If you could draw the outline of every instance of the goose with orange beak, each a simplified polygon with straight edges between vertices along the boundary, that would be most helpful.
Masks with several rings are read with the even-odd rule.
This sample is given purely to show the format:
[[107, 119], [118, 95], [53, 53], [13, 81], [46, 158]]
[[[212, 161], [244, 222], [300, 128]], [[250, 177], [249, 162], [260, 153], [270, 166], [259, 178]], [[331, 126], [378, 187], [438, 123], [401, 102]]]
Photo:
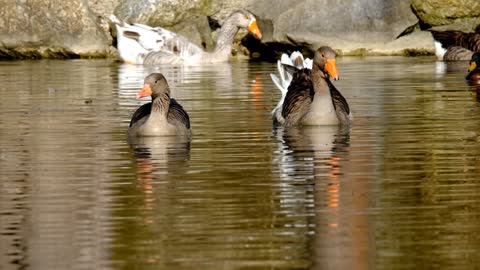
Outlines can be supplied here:
[[214, 50], [207, 52], [202, 48], [193, 43], [185, 37], [160, 27], [153, 27], [141, 24], [130, 24], [112, 15], [109, 19], [116, 25], [117, 39], [117, 46], [120, 56], [125, 63], [134, 64], [152, 65], [167, 64], [179, 64], [183, 65], [209, 63], [223, 62], [227, 62], [232, 52], [233, 41], [240, 28], [246, 29], [258, 39], [262, 39], [262, 34], [258, 26], [257, 21], [253, 14], [244, 10], [238, 10], [228, 16], [217, 31], [217, 41]]
[[346, 100], [333, 84], [330, 79], [339, 80], [339, 75], [336, 63], [335, 52], [329, 47], [325, 46], [319, 48], [315, 53], [311, 70], [307, 68], [298, 69], [294, 67], [287, 67], [286, 72], [292, 73], [292, 79], [288, 87], [284, 98], [273, 112], [273, 123], [277, 125], [291, 126], [304, 125], [351, 125], [353, 121], [353, 117], [348, 104]]
[[137, 99], [144, 97], [151, 96], [152, 102], [144, 104], [135, 111], [131, 119], [128, 131], [129, 136], [191, 136], [189, 115], [177, 101], [170, 97], [170, 89], [166, 79], [161, 73], [153, 73], [145, 78], [143, 87], [136, 95]]

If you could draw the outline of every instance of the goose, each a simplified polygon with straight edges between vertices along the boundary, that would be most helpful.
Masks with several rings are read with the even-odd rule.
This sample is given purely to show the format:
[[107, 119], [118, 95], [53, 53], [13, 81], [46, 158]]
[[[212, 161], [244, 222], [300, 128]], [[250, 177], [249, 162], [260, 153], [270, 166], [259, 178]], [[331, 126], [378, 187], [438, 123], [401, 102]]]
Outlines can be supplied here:
[[188, 114], [176, 100], [170, 97], [170, 90], [166, 78], [160, 73], [153, 73], [144, 78], [144, 86], [136, 95], [137, 99], [147, 96], [151, 96], [152, 102], [144, 104], [133, 113], [129, 126], [128, 131], [128, 136], [157, 136], [180, 135], [191, 135], [190, 123]]
[[466, 60], [464, 61], [470, 60], [474, 52], [480, 51], [480, 33], [475, 32], [471, 33], [466, 33], [461, 31], [451, 30], [443, 31], [429, 30], [433, 37], [435, 45], [435, 53], [438, 59], [441, 60], [449, 61]]
[[129, 24], [119, 19], [112, 14], [109, 19], [115, 24], [117, 32], [117, 45], [120, 56], [125, 63], [150, 65], [167, 64], [192, 64], [205, 63], [224, 62], [228, 61], [232, 48], [233, 40], [240, 28], [245, 28], [254, 35], [258, 39], [262, 39], [262, 34], [259, 28], [255, 17], [249, 12], [243, 10], [239, 10], [232, 13], [224, 22], [219, 31], [215, 49], [211, 52], [207, 52], [184, 37], [160, 27], [152, 27], [141, 24]]
[[470, 62], [470, 64], [466, 78], [467, 81], [471, 84], [477, 85], [480, 84], [480, 52], [475, 52], [472, 56]]
[[[272, 116], [274, 125], [294, 126], [299, 125], [350, 125], [353, 121], [353, 117], [348, 104], [346, 100], [336, 88], [330, 80], [330, 77], [335, 80], [339, 79], [338, 73], [336, 65], [335, 52], [329, 46], [323, 46], [316, 51], [314, 56], [313, 61], [301, 61], [303, 57], [296, 56], [292, 62], [298, 61], [293, 67], [283, 64], [279, 65], [279, 71], [282, 79], [274, 79], [277, 77], [272, 75], [272, 79], [283, 94], [276, 108], [272, 112]], [[279, 62], [288, 61], [285, 56], [284, 59]], [[293, 75], [285, 75], [285, 73], [293, 73]], [[311, 62], [311, 70], [309, 66]]]

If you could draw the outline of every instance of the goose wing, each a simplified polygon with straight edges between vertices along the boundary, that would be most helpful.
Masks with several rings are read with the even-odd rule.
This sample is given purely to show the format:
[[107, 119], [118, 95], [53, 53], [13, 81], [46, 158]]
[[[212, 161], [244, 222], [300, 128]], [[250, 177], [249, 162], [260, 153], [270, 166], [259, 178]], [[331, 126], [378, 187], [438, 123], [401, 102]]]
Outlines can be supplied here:
[[460, 31], [452, 30], [442, 31], [430, 30], [434, 39], [442, 44], [443, 48], [447, 49], [454, 46], [459, 46], [467, 49], [473, 51], [480, 51], [480, 34], [474, 33], [465, 33]]
[[[119, 50], [127, 50], [129, 49], [139, 51], [137, 52], [145, 57], [153, 53], [160, 53], [166, 56], [174, 57], [184, 59], [201, 56], [204, 52], [200, 47], [191, 42], [187, 38], [160, 27], [152, 27], [142, 24], [130, 24], [111, 15], [110, 20], [117, 25], [118, 43]], [[122, 46], [121, 42], [125, 42], [125, 46]]]
[[131, 127], [137, 122], [143, 118], [150, 115], [151, 111], [152, 103], [150, 102], [145, 104], [144, 104], [136, 110], [132, 116], [129, 126], [130, 127]]
[[314, 95], [314, 91], [313, 84], [311, 77], [311, 70], [307, 69], [301, 69], [294, 73], [285, 98], [282, 109], [282, 115], [285, 120], [285, 125], [295, 125], [301, 122], [301, 119], [309, 112]]
[[186, 38], [182, 36], [160, 27], [156, 27], [152, 29], [158, 35], [159, 39], [156, 44], [161, 44], [158, 50], [153, 51], [160, 51], [174, 55], [184, 59], [202, 55], [205, 51], [190, 41]]
[[474, 52], [468, 49], [458, 46], [453, 46], [446, 50], [446, 51], [443, 57], [443, 60], [455, 61], [462, 60], [470, 60]]
[[352, 117], [350, 109], [347, 101], [345, 98], [329, 79], [325, 80], [327, 81], [332, 99], [333, 104], [337, 115], [341, 123], [347, 123], [352, 121]]
[[183, 108], [175, 99], [171, 98], [170, 101], [169, 111], [167, 117], [167, 121], [175, 125], [176, 123], [184, 125], [187, 129], [190, 129], [190, 122], [189, 117], [187, 113]]

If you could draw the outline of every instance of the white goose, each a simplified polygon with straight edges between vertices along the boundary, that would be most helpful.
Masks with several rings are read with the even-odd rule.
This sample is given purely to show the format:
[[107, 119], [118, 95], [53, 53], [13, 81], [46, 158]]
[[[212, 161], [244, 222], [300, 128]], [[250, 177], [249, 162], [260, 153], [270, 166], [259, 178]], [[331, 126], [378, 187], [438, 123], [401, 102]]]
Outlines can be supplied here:
[[119, 53], [123, 61], [127, 63], [151, 65], [162, 64], [192, 64], [203, 63], [226, 62], [230, 56], [234, 38], [240, 28], [247, 28], [256, 38], [261, 39], [262, 35], [255, 18], [252, 14], [246, 11], [240, 10], [232, 13], [224, 22], [219, 31], [215, 49], [211, 52], [206, 52], [201, 48], [191, 42], [186, 38], [160, 27], [152, 27], [141, 24], [129, 24], [111, 15], [110, 20], [116, 25], [117, 35], [117, 45]]
[[282, 94], [281, 98], [276, 107], [272, 112], [273, 123], [286, 126], [305, 125], [349, 125], [353, 122], [353, 118], [346, 100], [330, 81], [330, 77], [338, 81], [338, 75], [335, 57], [335, 52], [329, 47], [324, 46], [319, 48], [315, 53], [313, 61], [309, 59], [304, 60], [303, 56], [298, 52], [293, 52], [290, 58], [286, 55], [282, 55], [282, 59], [278, 63], [278, 68], [280, 75], [280, 79], [271, 73], [271, 78]]

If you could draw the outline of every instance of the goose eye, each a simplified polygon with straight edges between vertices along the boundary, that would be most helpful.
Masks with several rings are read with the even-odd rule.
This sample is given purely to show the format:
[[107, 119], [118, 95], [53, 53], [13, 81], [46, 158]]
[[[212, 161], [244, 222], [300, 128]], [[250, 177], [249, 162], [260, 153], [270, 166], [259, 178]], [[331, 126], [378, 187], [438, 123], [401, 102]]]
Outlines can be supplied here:
[[159, 80], [155, 80], [155, 83], [159, 82], [157, 81]]

